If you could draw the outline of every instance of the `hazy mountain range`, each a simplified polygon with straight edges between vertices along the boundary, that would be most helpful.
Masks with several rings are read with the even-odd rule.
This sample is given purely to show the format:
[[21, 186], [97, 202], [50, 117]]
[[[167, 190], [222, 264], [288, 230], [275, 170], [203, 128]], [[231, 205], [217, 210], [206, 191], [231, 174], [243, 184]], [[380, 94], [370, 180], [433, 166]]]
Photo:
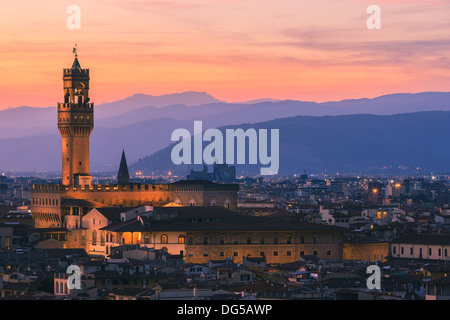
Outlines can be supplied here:
[[[339, 171], [354, 172], [371, 168], [408, 167], [411, 171], [418, 167], [427, 170], [433, 170], [450, 171], [450, 125], [450, 112], [422, 112], [384, 116], [368, 115], [325, 116], [319, 117], [301, 116], [279, 119], [255, 124], [238, 126], [245, 130], [249, 128], [260, 129], [280, 129], [280, 167], [280, 174], [301, 173], [305, 170], [327, 170], [334, 173]], [[171, 157], [172, 145], [135, 163], [133, 168], [139, 170], [170, 170], [182, 175], [186, 174], [192, 166], [176, 166], [172, 164]], [[239, 175], [244, 175], [249, 173], [258, 174], [262, 165], [237, 165]], [[220, 128], [225, 138], [224, 128]], [[225, 128], [237, 128], [231, 125]], [[209, 143], [204, 143], [204, 147]]]
[[[187, 92], [170, 95], [154, 96], [139, 94], [119, 101], [97, 105], [95, 111], [95, 127], [91, 137], [91, 171], [116, 171], [119, 164], [121, 152], [124, 148], [130, 163], [142, 158], [135, 167], [141, 169], [169, 169], [171, 163], [164, 159], [164, 148], [171, 144], [170, 137], [173, 129], [184, 128], [192, 131], [193, 120], [203, 120], [203, 129], [214, 127], [234, 126], [260, 128], [280, 128], [280, 173], [313, 168], [342, 168], [406, 164], [428, 167], [432, 169], [445, 169], [448, 162], [447, 124], [450, 111], [450, 93], [436, 92], [385, 95], [372, 99], [359, 99], [320, 103], [303, 101], [263, 99], [239, 103], [222, 102], [203, 92]], [[0, 111], [0, 171], [60, 171], [61, 155], [61, 139], [56, 126], [57, 120], [55, 107], [44, 108], [20, 107]], [[186, 173], [187, 168], [179, 168]]]

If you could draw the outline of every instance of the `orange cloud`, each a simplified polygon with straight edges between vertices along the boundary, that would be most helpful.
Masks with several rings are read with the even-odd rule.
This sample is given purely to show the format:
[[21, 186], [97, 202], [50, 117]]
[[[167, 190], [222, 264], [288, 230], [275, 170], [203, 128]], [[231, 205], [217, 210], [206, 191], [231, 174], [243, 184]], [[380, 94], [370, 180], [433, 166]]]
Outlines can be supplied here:
[[71, 65], [73, 57], [71, 53], [72, 47], [77, 42], [82, 66], [91, 69], [92, 100], [97, 103], [119, 99], [136, 93], [161, 94], [192, 90], [205, 91], [222, 100], [237, 101], [261, 98], [297, 99], [321, 101], [376, 96], [382, 93], [448, 90], [450, 45], [448, 38], [450, 23], [448, 19], [450, 2], [438, 0], [416, 0], [376, 1], [382, 8], [382, 30], [367, 30], [365, 22], [368, 16], [365, 10], [373, 1], [351, 0], [345, 1], [323, 0], [313, 1], [283, 0], [265, 0], [119, 1], [115, 0], [77, 1], [81, 9], [81, 30], [66, 29], [66, 7], [73, 2], [43, 0], [39, 2], [24, 0], [3, 5], [3, 31], [0, 35], [0, 109], [24, 105], [44, 107], [54, 105], [60, 101], [62, 92], [62, 69]]

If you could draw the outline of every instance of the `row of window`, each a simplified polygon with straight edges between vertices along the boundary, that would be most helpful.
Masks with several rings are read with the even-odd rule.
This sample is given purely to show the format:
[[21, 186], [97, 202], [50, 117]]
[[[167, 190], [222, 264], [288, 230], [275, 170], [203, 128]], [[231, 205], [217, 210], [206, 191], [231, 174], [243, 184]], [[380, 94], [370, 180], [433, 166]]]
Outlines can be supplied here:
[[[277, 250], [272, 252], [272, 256], [276, 257], [283, 253]], [[259, 254], [260, 257], [265, 257], [266, 255], [267, 254], [263, 251], [262, 250]], [[239, 252], [238, 251], [234, 251], [233, 253], [233, 257], [237, 257], [239, 256]], [[218, 253], [220, 257], [224, 257], [225, 256], [225, 252], [222, 251]], [[286, 251], [286, 256], [292, 256], [292, 251]], [[318, 256], [318, 250], [317, 252], [316, 250], [312, 252], [312, 255]], [[300, 256], [304, 256], [305, 255], [305, 251], [301, 251], [299, 252]], [[331, 256], [331, 252], [329, 249], [326, 253], [327, 256]], [[209, 255], [209, 253], [205, 252], [203, 255], [204, 257], [208, 257]], [[189, 257], [193, 257], [193, 254], [191, 253], [188, 254]]]
[[[249, 245], [254, 244], [267, 244], [271, 243], [276, 244], [290, 244], [294, 243], [292, 236], [288, 236], [285, 238], [285, 242], [280, 242], [278, 236], [270, 237], [271, 242], [266, 242], [266, 237], [261, 235], [256, 243], [253, 236], [247, 236], [245, 244]], [[244, 244], [240, 240], [238, 235], [234, 235], [231, 242], [226, 243], [224, 234], [223, 236], [219, 236], [219, 245], [231, 244], [235, 245]], [[178, 238], [178, 244], [183, 244], [194, 245], [194, 236], [188, 236], [186, 241], [186, 236], [180, 235]], [[168, 235], [164, 234], [160, 236], [160, 244], [169, 244]], [[143, 244], [151, 244], [151, 238], [148, 234], [144, 234], [142, 241]], [[208, 235], [204, 235], [203, 240], [203, 245], [207, 245], [212, 244]], [[318, 237], [319, 236], [313, 235], [311, 244], [319, 244]], [[308, 244], [305, 240], [305, 236], [299, 236], [299, 244]], [[332, 237], [328, 235], [327, 238], [326, 243], [329, 244], [332, 242]], [[112, 242], [112, 234], [110, 242]], [[140, 240], [137, 242], [141, 242]]]
[[[70, 120], [70, 118], [69, 117], [63, 118], [60, 117], [59, 120], [59, 122], [69, 122]], [[84, 116], [80, 116], [80, 122], [84, 122], [85, 120]], [[74, 116], [73, 119], [73, 121], [78, 121], [78, 116]], [[89, 117], [91, 116], [86, 116], [86, 121], [88, 121], [89, 122], [91, 118]]]
[[[437, 254], [440, 258], [442, 255], [442, 250], [441, 248], [437, 248]], [[432, 248], [428, 248], [428, 256], [434, 255], [433, 254], [433, 250]], [[397, 247], [395, 246], [393, 246], [392, 250], [393, 254], [397, 254]], [[400, 247], [400, 254], [404, 255], [405, 253], [404, 247]], [[414, 248], [412, 247], [410, 247], [409, 254], [412, 255], [414, 254]], [[444, 256], [447, 257], [448, 257], [448, 249], [444, 249]], [[419, 255], [422, 256], [423, 254], [423, 249], [421, 248], [419, 248]]]
[[[197, 206], [197, 200], [193, 199], [192, 198], [189, 202], [189, 206], [194, 207], [192, 206]], [[232, 203], [228, 200], [225, 200], [223, 206], [228, 209], [230, 209], [230, 204]], [[209, 206], [217, 206], [217, 203], [214, 199], [210, 201]], [[176, 199], [175, 202], [175, 203], [179, 205], [183, 205], [182, 201], [180, 199]]]
[[140, 205], [147, 202], [151, 202], [153, 203], [158, 202], [162, 202], [167, 201], [165, 202], [170, 202], [170, 198], [168, 196], [165, 201], [162, 197], [158, 197], [160, 198], [155, 198], [140, 200], [131, 200], [125, 199], [121, 201], [117, 199], [117, 200], [114, 201], [110, 199], [105, 199], [99, 198], [101, 199], [94, 198], [93, 201], [96, 202], [100, 202], [105, 204], [109, 206], [118, 205], [129, 206], [131, 207]]
[[[168, 236], [164, 234], [161, 237], [161, 244], [168, 244]], [[178, 237], [178, 244], [184, 244], [186, 243], [184, 234]], [[203, 244], [206, 245], [210, 244], [209, 236], [205, 235], [203, 238]], [[143, 239], [143, 243], [146, 244], [152, 243], [150, 241], [150, 236], [145, 235]], [[239, 236], [235, 235], [233, 238], [232, 244], [236, 245], [239, 244]], [[192, 245], [194, 244], [194, 236], [188, 236], [187, 244]], [[271, 239], [273, 244], [281, 244], [277, 235]], [[219, 245], [225, 245], [225, 236], [219, 236]], [[266, 244], [265, 237], [260, 235], [258, 244]], [[247, 245], [253, 244], [252, 236], [248, 236], [246, 240]], [[292, 236], [287, 236], [285, 244], [292, 244]], [[300, 235], [300, 244], [305, 244], [305, 237]], [[317, 236], [313, 236], [313, 244], [317, 244], [318, 240]], [[327, 239], [327, 243], [331, 243], [331, 237]]]
[[58, 199], [54, 199], [46, 198], [45, 199], [41, 198], [32, 198], [31, 201], [33, 205], [37, 205], [54, 206], [58, 206], [59, 204], [59, 203]]
[[[281, 244], [278, 236], [271, 237], [271, 242], [266, 242], [266, 238], [264, 235], [260, 235], [256, 243], [254, 237], [250, 236], [246, 236], [246, 241], [245, 243], [249, 245], [254, 244], [267, 244], [271, 243], [276, 244]], [[231, 243], [235, 245], [240, 244], [244, 244], [239, 242], [239, 235], [234, 235]], [[292, 236], [287, 236], [285, 240], [284, 244], [292, 244], [293, 240]], [[206, 245], [210, 244], [209, 236], [205, 235], [203, 238], [203, 244]], [[318, 244], [319, 240], [317, 235], [313, 235], [311, 244]], [[219, 244], [224, 246], [225, 242], [225, 236], [221, 235], [223, 236], [219, 236]], [[299, 236], [299, 244], [306, 244], [305, 236]], [[327, 234], [326, 243], [329, 244], [332, 242], [332, 237]], [[193, 244], [193, 238], [191, 235], [188, 239], [188, 244]]]
[[68, 294], [68, 290], [67, 283], [66, 281], [63, 281], [59, 282], [55, 282], [55, 293], [58, 294]]
[[[32, 198], [31, 201], [33, 205], [59, 206], [59, 202], [58, 199], [51, 199], [45, 198], [47, 199], [39, 198]], [[123, 205], [127, 204], [131, 205], [138, 204], [142, 201], [136, 200], [127, 200], [129, 201], [124, 200]], [[150, 199], [153, 203], [157, 201], [162, 202], [165, 200], [161, 197], [157, 199], [155, 198]], [[224, 205], [225, 207], [229, 208], [230, 206], [230, 202], [226, 201]], [[196, 201], [195, 203], [192, 199], [189, 205], [192, 206], [196, 206]], [[216, 206], [216, 202], [211, 202], [210, 205], [212, 206]], [[170, 203], [170, 199], [168, 196], [165, 201]], [[110, 202], [106, 204], [112, 205], [112, 201], [108, 201]], [[181, 205], [181, 201], [176, 201], [177, 203]], [[70, 158], [66, 158], [66, 161], [69, 162]], [[79, 162], [80, 167], [82, 164], [82, 162]], [[97, 202], [97, 199], [94, 199], [94, 202]]]

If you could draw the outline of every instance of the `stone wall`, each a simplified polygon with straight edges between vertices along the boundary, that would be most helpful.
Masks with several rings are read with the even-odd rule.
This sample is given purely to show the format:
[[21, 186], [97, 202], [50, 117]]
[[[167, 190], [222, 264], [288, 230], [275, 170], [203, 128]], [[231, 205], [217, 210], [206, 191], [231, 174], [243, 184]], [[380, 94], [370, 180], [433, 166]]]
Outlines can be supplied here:
[[372, 243], [345, 243], [343, 250], [343, 259], [352, 260], [356, 260], [373, 262], [377, 260], [384, 262], [388, 256], [389, 252], [389, 242], [374, 242]]

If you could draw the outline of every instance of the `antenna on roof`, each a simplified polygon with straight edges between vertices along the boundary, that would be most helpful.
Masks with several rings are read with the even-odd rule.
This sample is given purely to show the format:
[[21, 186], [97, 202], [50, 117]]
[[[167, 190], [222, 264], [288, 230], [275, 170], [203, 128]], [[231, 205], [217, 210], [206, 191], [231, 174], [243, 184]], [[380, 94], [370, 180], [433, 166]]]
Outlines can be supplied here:
[[75, 56], [76, 58], [77, 56], [77, 45], [76, 43], [73, 49], [73, 53]]

